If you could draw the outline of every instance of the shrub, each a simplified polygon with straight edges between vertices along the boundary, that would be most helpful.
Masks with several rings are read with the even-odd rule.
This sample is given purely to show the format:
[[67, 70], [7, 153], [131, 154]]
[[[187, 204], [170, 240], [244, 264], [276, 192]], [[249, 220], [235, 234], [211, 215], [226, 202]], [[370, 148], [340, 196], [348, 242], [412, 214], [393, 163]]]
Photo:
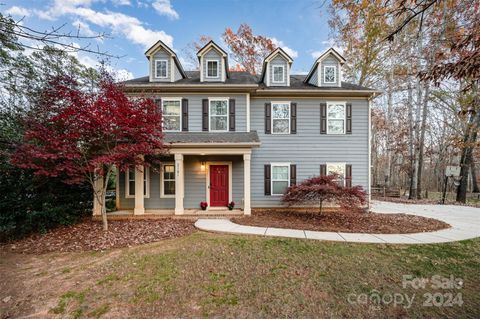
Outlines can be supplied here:
[[293, 185], [288, 188], [282, 199], [283, 203], [289, 206], [298, 205], [319, 205], [319, 211], [321, 214], [323, 203], [326, 201], [334, 202], [343, 208], [350, 209], [358, 209], [367, 202], [366, 197], [366, 193], [361, 186], [346, 187], [338, 184], [336, 175], [329, 175], [325, 176], [319, 176], [310, 178], [297, 185]]

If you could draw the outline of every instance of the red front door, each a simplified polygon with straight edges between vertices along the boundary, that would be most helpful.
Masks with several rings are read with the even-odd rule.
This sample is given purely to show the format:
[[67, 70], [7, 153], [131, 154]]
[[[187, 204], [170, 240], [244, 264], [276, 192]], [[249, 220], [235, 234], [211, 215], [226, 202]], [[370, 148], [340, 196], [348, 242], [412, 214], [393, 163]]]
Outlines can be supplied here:
[[229, 197], [229, 186], [228, 165], [210, 165], [210, 207], [221, 206], [227, 206]]

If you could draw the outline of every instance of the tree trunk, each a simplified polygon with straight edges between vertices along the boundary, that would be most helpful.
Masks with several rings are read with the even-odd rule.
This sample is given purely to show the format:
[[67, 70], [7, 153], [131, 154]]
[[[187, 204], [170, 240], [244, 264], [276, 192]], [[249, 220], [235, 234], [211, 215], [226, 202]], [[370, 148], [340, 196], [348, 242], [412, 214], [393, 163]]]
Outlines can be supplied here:
[[408, 98], [407, 103], [408, 111], [409, 133], [409, 147], [410, 167], [410, 171], [409, 175], [410, 179], [409, 192], [409, 199], [414, 199], [414, 176], [415, 172], [414, 165], [415, 163], [414, 158], [415, 156], [413, 124], [413, 94], [411, 86], [409, 82], [408, 87]]
[[461, 170], [460, 175], [461, 177], [460, 184], [457, 188], [456, 200], [457, 202], [466, 203], [467, 188], [468, 182], [468, 174], [471, 167], [473, 156], [473, 149], [476, 142], [478, 132], [480, 128], [480, 110], [478, 98], [478, 83], [474, 83], [472, 86], [473, 101], [471, 111], [468, 115], [469, 119], [467, 123], [463, 141], [462, 149], [462, 153], [460, 161]]
[[470, 158], [471, 165], [471, 169], [472, 185], [472, 192], [475, 193], [480, 193], [480, 190], [478, 185], [476, 172], [475, 163], [472, 156], [471, 160]]
[[426, 82], [424, 90], [424, 96], [422, 113], [422, 117], [420, 131], [420, 135], [418, 147], [418, 156], [417, 179], [417, 199], [421, 199], [422, 185], [423, 158], [424, 154], [425, 137], [426, 125], [428, 113], [429, 89], [429, 84]]
[[387, 187], [391, 186], [392, 166], [392, 156], [391, 147], [392, 149], [391, 140], [391, 135], [389, 131], [391, 127], [391, 119], [393, 115], [392, 112], [393, 106], [392, 77], [392, 73], [387, 74], [387, 84], [388, 82], [387, 91], [387, 103], [386, 126], [387, 127], [386, 134], [386, 138], [387, 162], [385, 172], [385, 181]]

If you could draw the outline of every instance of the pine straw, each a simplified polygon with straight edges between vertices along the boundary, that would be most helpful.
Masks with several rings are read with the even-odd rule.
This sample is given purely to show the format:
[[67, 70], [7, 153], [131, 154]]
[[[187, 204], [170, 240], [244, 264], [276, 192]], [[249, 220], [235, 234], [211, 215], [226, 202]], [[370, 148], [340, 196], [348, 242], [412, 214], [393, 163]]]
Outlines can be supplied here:
[[101, 221], [93, 221], [88, 219], [74, 225], [59, 227], [49, 231], [45, 234], [34, 234], [26, 238], [5, 244], [2, 248], [18, 253], [30, 253], [39, 254], [49, 252], [69, 252], [93, 250], [96, 251], [114, 248], [127, 247], [183, 236], [192, 233], [195, 229], [191, 220], [185, 220], [165, 218], [166, 219], [146, 220], [131, 220], [109, 221], [109, 228], [107, 232], [103, 231]]
[[280, 209], [268, 210], [254, 211], [252, 216], [233, 218], [233, 222], [244, 225], [308, 230], [317, 231], [346, 232], [387, 234], [402, 233], [412, 233], [433, 231], [451, 227], [446, 223], [435, 219], [405, 214], [381, 214], [369, 212], [348, 212], [336, 211], [319, 213], [310, 211], [294, 211], [286, 209]]

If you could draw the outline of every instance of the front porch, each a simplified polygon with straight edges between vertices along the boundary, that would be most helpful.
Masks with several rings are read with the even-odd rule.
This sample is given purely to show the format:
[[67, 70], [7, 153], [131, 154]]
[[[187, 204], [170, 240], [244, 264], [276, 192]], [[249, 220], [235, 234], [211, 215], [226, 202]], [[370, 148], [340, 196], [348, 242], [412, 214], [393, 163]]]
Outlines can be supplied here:
[[[142, 166], [138, 166], [131, 172], [122, 172], [117, 176], [116, 195], [116, 206], [117, 210], [108, 214], [108, 219], [151, 218], [162, 218], [170, 216], [199, 217], [226, 217], [251, 214], [251, 184], [250, 180], [251, 158], [251, 147], [206, 145], [194, 147], [172, 147], [170, 151], [171, 156], [165, 159], [158, 170], [146, 169]], [[100, 204], [94, 202], [94, 218], [100, 218], [101, 212]], [[200, 202], [207, 202], [207, 210], [201, 210]], [[233, 210], [228, 210], [227, 205], [232, 202], [236, 203]]]

